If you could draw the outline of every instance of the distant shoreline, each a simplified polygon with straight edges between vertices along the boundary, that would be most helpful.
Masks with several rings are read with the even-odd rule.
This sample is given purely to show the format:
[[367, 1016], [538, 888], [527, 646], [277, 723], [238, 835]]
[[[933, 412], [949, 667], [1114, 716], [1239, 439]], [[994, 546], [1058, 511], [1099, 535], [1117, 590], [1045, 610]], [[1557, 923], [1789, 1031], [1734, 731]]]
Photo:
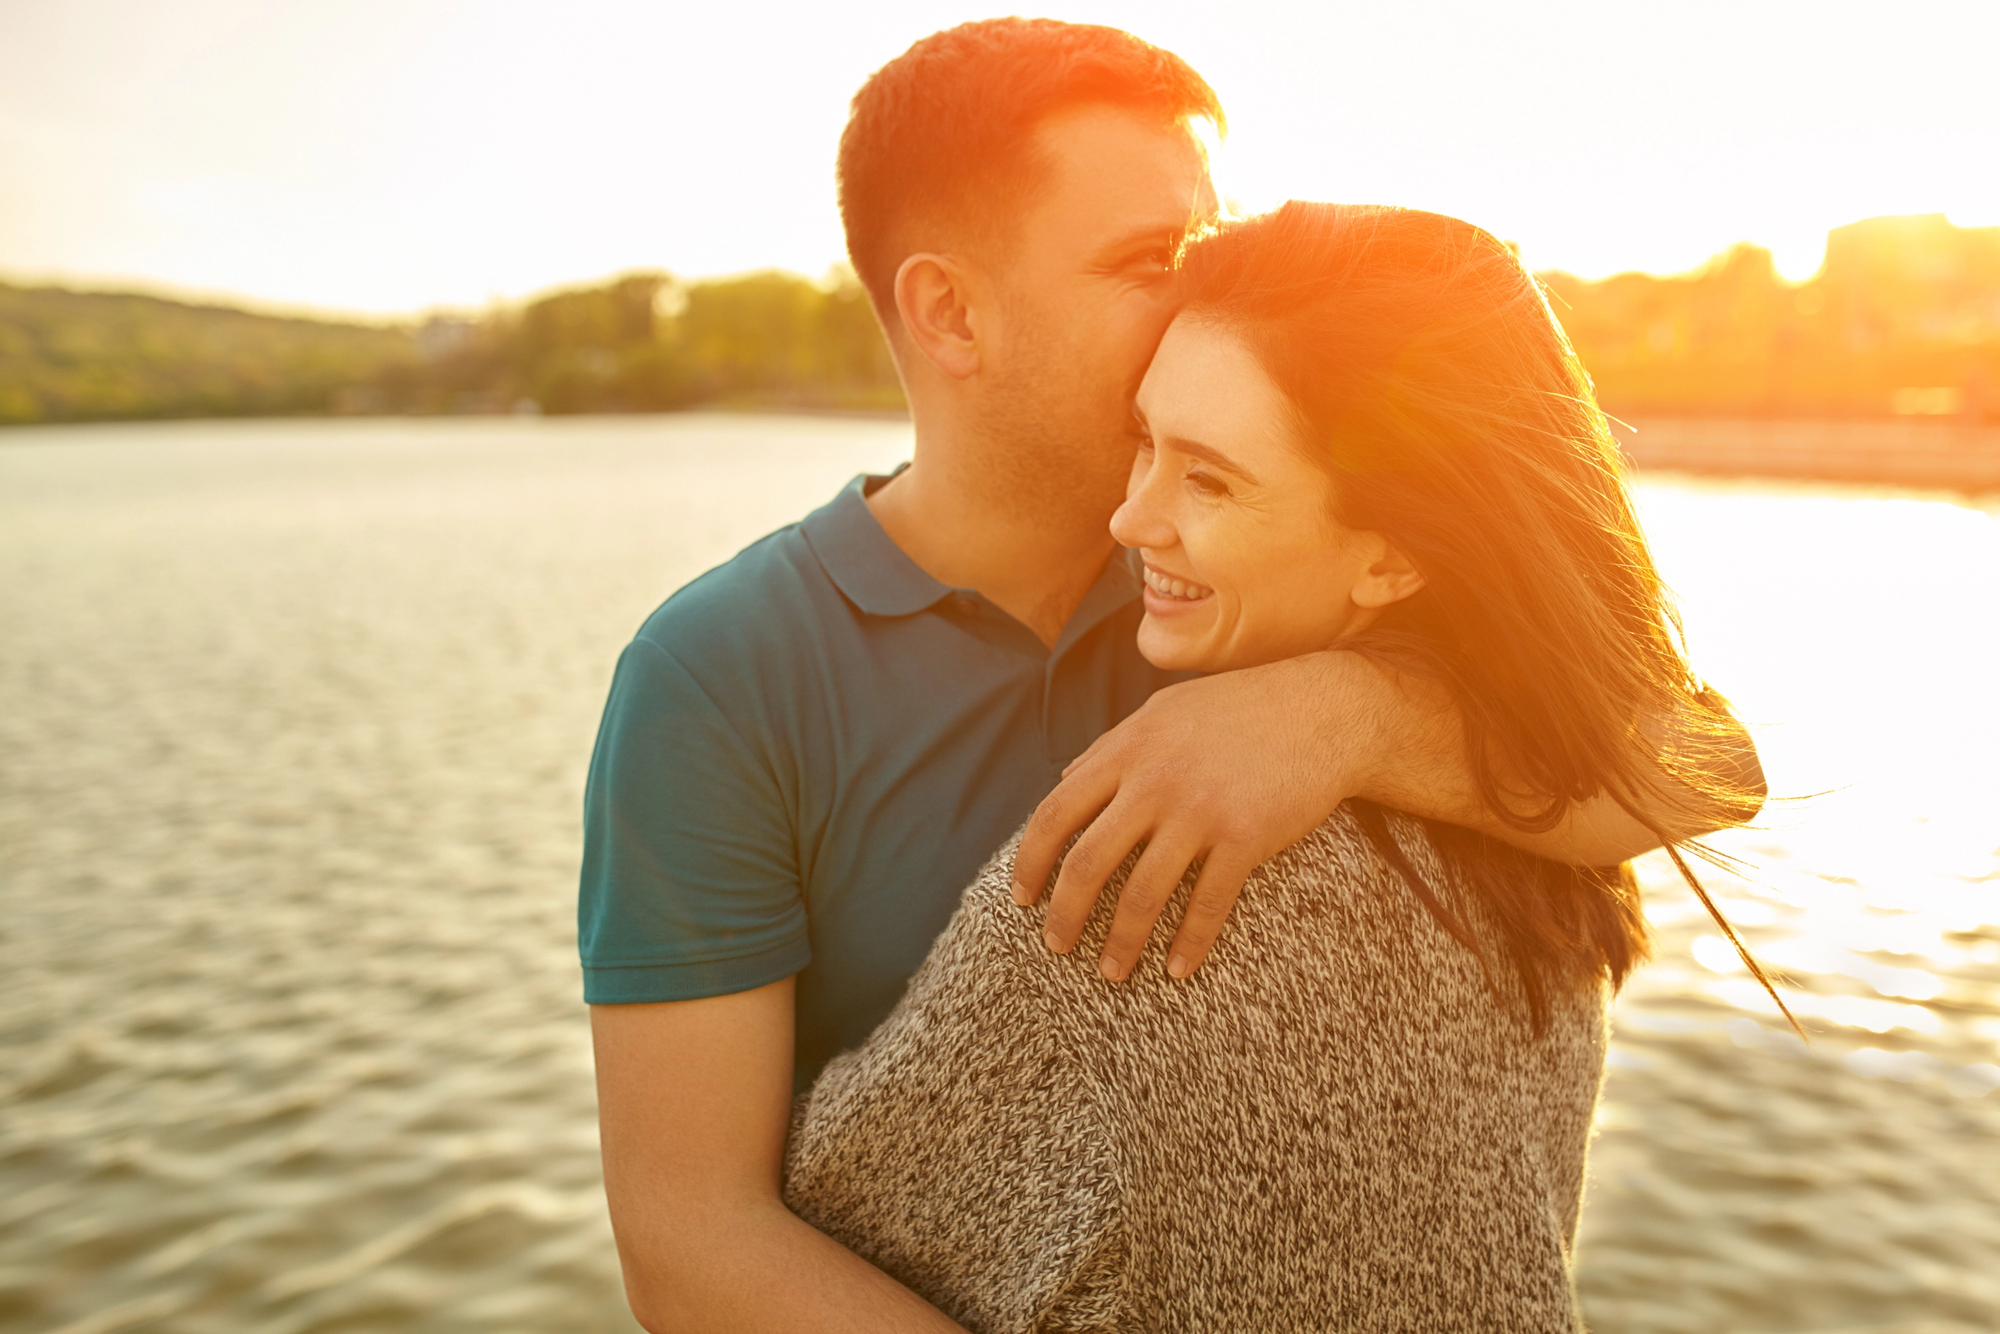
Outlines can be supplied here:
[[[1614, 419], [1614, 432], [1628, 465], [1637, 471], [1753, 481], [1816, 482], [1954, 492], [1966, 495], [2000, 494], [2000, 427], [1946, 419], [1866, 419], [1641, 417], [1628, 421]], [[0, 444], [53, 432], [84, 434], [99, 430], [149, 426], [180, 427], [251, 425], [258, 423], [407, 423], [523, 425], [534, 423], [670, 420], [704, 416], [908, 422], [908, 412], [894, 409], [738, 402], [705, 405], [663, 412], [540, 414], [484, 413], [344, 415], [323, 413], [181, 417], [37, 423], [0, 426]]]
[[1860, 483], [1979, 493], [2000, 491], [2000, 427], [1948, 419], [1641, 418], [1613, 429], [1629, 464], [1642, 471], [1671, 471], [1711, 476]]

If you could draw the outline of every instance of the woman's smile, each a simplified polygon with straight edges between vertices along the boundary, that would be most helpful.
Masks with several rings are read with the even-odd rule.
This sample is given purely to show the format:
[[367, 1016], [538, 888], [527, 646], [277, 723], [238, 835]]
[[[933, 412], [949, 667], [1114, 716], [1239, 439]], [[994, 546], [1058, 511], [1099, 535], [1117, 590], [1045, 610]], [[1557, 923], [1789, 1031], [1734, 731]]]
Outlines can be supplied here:
[[1146, 588], [1144, 599], [1146, 609], [1150, 615], [1175, 615], [1189, 610], [1213, 597], [1214, 590], [1191, 580], [1171, 575], [1147, 561], [1143, 563], [1143, 578]]

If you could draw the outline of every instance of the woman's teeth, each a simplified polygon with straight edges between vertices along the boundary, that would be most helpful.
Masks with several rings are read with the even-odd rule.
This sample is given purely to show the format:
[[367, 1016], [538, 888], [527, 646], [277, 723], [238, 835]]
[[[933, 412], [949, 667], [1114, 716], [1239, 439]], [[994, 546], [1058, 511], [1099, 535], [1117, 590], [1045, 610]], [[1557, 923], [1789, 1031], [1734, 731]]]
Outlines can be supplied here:
[[1148, 587], [1161, 596], [1183, 600], [1199, 600], [1208, 596], [1214, 591], [1210, 588], [1188, 581], [1171, 578], [1146, 565], [1142, 574]]

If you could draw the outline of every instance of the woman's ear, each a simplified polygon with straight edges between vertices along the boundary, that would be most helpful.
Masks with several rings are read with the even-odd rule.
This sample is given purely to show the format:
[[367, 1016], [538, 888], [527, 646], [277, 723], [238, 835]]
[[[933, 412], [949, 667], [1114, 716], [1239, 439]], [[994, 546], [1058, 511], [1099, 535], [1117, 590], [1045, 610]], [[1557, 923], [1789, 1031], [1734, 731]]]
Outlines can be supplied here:
[[1379, 609], [1410, 597], [1424, 587], [1424, 577], [1402, 552], [1376, 533], [1361, 534], [1367, 565], [1350, 592], [1351, 599], [1357, 606], [1368, 609]]
[[897, 271], [894, 287], [897, 311], [907, 337], [929, 362], [949, 378], [966, 379], [980, 370], [981, 360], [968, 285], [968, 276], [962, 266], [949, 256], [920, 252], [907, 257]]

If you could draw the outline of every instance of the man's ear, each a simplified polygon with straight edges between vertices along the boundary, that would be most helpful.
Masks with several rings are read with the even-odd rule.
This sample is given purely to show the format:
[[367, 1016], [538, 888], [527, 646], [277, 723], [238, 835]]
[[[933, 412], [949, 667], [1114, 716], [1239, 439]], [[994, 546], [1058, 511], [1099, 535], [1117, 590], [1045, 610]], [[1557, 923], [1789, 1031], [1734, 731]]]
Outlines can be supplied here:
[[980, 370], [981, 357], [969, 288], [969, 276], [961, 264], [950, 256], [920, 252], [907, 257], [899, 267], [894, 284], [897, 311], [907, 337], [925, 358], [951, 379], [966, 379]]
[[1368, 563], [1361, 578], [1353, 586], [1350, 597], [1357, 606], [1369, 609], [1379, 609], [1410, 597], [1424, 587], [1424, 577], [1402, 552], [1379, 535], [1371, 532], [1359, 535]]

